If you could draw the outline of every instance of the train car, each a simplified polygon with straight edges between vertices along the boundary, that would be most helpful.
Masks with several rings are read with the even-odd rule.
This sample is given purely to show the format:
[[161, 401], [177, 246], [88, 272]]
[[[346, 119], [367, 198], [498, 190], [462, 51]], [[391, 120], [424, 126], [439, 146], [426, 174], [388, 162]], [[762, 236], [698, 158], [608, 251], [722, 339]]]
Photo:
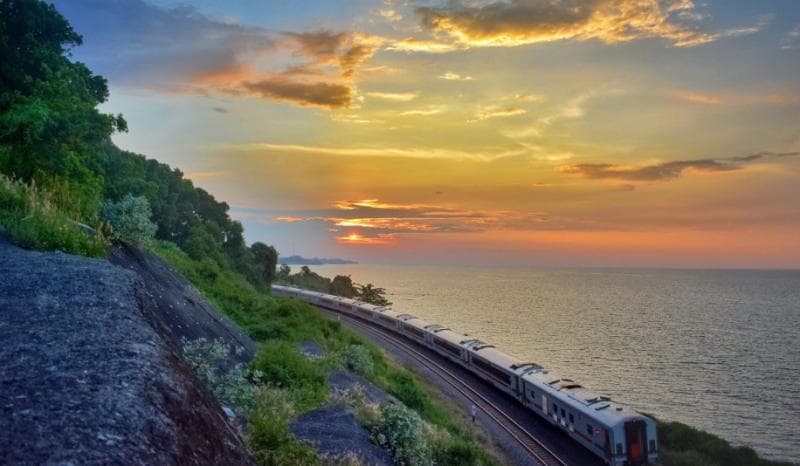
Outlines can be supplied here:
[[657, 461], [658, 444], [655, 422], [632, 409], [588, 390], [572, 379], [566, 378], [535, 363], [526, 362], [497, 350], [494, 346], [476, 339], [469, 339], [441, 325], [431, 324], [410, 314], [399, 314], [388, 308], [324, 294], [274, 284], [273, 289], [277, 295], [290, 296], [337, 311], [353, 315], [410, 338], [463, 366], [499, 389], [518, 399], [525, 408], [563, 431], [580, 444], [611, 466], [638, 466]]
[[516, 387], [519, 385], [512, 367], [523, 362], [498, 350], [492, 345], [476, 339], [468, 339], [461, 342], [462, 347], [466, 350], [466, 365], [485, 379], [503, 391], [513, 396], [517, 396]]
[[408, 314], [398, 316], [399, 324], [399, 328], [401, 332], [408, 337], [426, 346], [426, 332], [425, 327], [431, 324], [415, 316]]
[[460, 342], [464, 340], [464, 336], [459, 335], [448, 328], [435, 324], [426, 327], [427, 337], [429, 346], [442, 355], [462, 365], [466, 364], [466, 351], [462, 346]]
[[394, 312], [391, 308], [385, 307], [378, 307], [375, 311], [376, 316], [375, 318], [375, 322], [382, 327], [383, 327], [392, 331], [397, 331], [399, 325], [399, 321], [398, 316], [401, 314]]
[[524, 403], [528, 408], [565, 432], [571, 437], [612, 466], [636, 466], [656, 461], [658, 448], [655, 422], [651, 419], [641, 415], [632, 409], [587, 389], [571, 379], [563, 377], [552, 371], [542, 370], [530, 373], [523, 377], [525, 394]]

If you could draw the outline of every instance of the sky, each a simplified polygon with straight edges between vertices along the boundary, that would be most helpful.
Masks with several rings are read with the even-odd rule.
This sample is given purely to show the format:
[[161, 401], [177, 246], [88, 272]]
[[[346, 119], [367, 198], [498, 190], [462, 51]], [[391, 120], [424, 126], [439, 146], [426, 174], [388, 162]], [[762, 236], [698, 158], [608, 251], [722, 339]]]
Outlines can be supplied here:
[[102, 110], [125, 115], [130, 132], [113, 137], [118, 146], [179, 167], [191, 180], [231, 206], [231, 215], [244, 224], [247, 240], [274, 244], [282, 255], [338, 257], [373, 263], [538, 266], [600, 266], [800, 268], [800, 2], [793, 0], [419, 0], [197, 0], [60, 0], [53, 2], [85, 40], [71, 54], [108, 79], [112, 96]]

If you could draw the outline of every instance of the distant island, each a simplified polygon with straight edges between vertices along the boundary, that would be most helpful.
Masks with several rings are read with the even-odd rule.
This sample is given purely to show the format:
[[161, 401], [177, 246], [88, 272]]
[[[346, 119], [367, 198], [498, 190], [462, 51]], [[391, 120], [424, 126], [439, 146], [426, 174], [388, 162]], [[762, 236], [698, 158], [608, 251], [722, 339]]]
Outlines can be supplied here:
[[320, 265], [333, 264], [337, 265], [348, 264], [357, 264], [357, 262], [349, 260], [337, 258], [306, 258], [296, 255], [285, 257], [280, 257], [278, 261], [279, 264], [295, 265]]

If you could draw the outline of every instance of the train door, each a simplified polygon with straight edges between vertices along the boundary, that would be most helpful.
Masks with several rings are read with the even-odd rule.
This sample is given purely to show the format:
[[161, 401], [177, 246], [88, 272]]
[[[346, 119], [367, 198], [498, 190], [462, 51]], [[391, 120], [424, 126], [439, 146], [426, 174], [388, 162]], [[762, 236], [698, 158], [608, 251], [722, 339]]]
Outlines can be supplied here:
[[543, 392], [542, 397], [542, 410], [544, 414], [545, 417], [548, 417], [549, 412], [548, 401], [547, 397]]
[[625, 422], [625, 433], [627, 445], [628, 464], [631, 466], [638, 466], [647, 463], [647, 442], [646, 425], [643, 419]]

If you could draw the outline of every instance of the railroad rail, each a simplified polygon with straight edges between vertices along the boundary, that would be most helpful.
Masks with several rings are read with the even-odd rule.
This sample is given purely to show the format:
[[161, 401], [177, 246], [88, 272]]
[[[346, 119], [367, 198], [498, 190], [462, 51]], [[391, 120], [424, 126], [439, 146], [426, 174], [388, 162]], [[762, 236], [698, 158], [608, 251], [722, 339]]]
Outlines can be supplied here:
[[437, 375], [488, 416], [513, 439], [538, 463], [547, 466], [567, 466], [567, 463], [560, 458], [539, 440], [499, 407], [457, 376], [457, 375], [415, 348], [409, 343], [404, 341], [398, 336], [392, 335], [364, 320], [325, 308], [319, 308], [333, 314], [374, 337], [385, 341], [402, 350]]

